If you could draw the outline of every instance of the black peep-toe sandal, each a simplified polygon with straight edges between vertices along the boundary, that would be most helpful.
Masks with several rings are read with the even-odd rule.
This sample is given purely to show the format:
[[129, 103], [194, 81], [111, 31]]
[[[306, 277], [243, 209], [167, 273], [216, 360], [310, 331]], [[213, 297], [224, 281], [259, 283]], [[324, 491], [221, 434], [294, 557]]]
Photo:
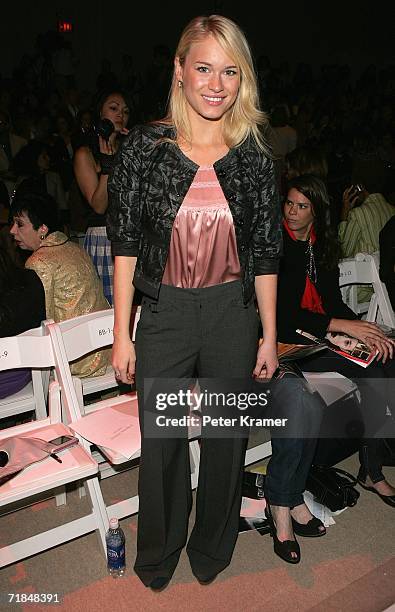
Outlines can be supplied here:
[[[299, 563], [301, 558], [299, 545], [297, 541], [290, 540], [286, 540], [282, 542], [278, 539], [276, 527], [271, 512], [270, 507], [271, 506], [267, 505], [265, 511], [266, 517], [268, 520], [270, 528], [270, 532], [273, 539], [274, 552], [282, 559], [287, 562], [293, 564]], [[293, 557], [292, 553], [297, 554]]]
[[320, 521], [317, 517], [313, 517], [305, 524], [300, 523], [291, 517], [293, 529], [295, 534], [304, 537], [320, 537], [326, 535], [326, 529], [321, 520]]

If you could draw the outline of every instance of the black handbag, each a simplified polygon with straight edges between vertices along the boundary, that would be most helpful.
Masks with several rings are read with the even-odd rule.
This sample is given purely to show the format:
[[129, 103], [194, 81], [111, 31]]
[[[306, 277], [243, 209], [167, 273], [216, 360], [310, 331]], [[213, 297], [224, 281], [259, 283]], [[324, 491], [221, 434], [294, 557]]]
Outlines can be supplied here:
[[251, 472], [245, 471], [243, 476], [242, 491], [242, 496], [247, 497], [253, 499], [264, 499], [264, 484], [265, 478], [264, 474], [260, 473]]
[[354, 506], [356, 504], [360, 494], [355, 488], [356, 478], [347, 472], [338, 468], [332, 467], [325, 467], [313, 465], [310, 469], [306, 484], [306, 490], [310, 491], [314, 497], [314, 499], [332, 511], [337, 511], [345, 508]]

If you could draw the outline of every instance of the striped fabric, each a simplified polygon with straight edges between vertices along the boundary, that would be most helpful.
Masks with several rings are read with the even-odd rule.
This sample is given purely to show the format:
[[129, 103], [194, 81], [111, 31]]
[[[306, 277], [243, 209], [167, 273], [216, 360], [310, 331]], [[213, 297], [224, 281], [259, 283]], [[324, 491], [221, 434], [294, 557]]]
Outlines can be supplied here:
[[343, 257], [354, 257], [358, 252], [372, 253], [379, 250], [379, 234], [381, 230], [387, 222], [395, 213], [395, 207], [388, 203], [380, 193], [374, 193], [369, 195], [361, 206], [354, 208], [349, 212], [347, 220], [340, 223], [339, 228], [339, 237], [343, 253]]
[[[353, 257], [358, 253], [372, 253], [379, 250], [379, 234], [381, 230], [388, 221], [395, 213], [395, 207], [388, 203], [380, 193], [375, 193], [369, 195], [361, 206], [353, 208], [349, 213], [346, 221], [342, 221], [339, 225], [339, 238], [341, 245], [343, 257]], [[364, 286], [358, 287], [358, 303], [369, 301], [372, 294], [370, 287]]]
[[89, 227], [86, 233], [84, 243], [84, 248], [90, 256], [95, 266], [103, 285], [104, 294], [111, 307], [113, 304], [113, 258], [111, 252], [111, 242], [107, 239], [106, 227]]

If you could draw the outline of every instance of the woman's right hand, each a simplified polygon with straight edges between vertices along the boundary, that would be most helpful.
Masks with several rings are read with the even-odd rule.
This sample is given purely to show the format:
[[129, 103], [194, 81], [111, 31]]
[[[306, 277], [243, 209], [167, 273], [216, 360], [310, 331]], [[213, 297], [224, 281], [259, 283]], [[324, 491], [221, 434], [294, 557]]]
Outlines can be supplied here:
[[349, 212], [357, 203], [360, 193], [355, 190], [355, 186], [353, 184], [343, 192], [342, 201], [341, 220], [346, 220]]
[[133, 384], [135, 380], [135, 366], [136, 358], [134, 345], [130, 338], [131, 337], [114, 337], [114, 341], [112, 351], [112, 364], [117, 380], [127, 384]]

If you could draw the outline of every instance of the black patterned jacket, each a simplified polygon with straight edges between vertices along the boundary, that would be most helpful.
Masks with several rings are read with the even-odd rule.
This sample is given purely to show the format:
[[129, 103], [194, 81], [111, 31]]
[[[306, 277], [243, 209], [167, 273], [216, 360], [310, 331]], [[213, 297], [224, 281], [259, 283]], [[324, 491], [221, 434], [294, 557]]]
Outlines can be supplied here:
[[[133, 128], [118, 151], [116, 166], [108, 181], [109, 203], [107, 218], [107, 231], [115, 256], [138, 256], [133, 284], [145, 294], [153, 298], [157, 298], [167, 259], [173, 224], [178, 211], [198, 169], [198, 165], [193, 162], [174, 144], [157, 140], [167, 137], [174, 138], [174, 129], [164, 124], [152, 124]], [[254, 276], [277, 273], [282, 242], [281, 215], [272, 162], [259, 151], [252, 138], [232, 150], [213, 165], [232, 214], [236, 236], [238, 253], [242, 274], [243, 299], [246, 304], [254, 293]]]

